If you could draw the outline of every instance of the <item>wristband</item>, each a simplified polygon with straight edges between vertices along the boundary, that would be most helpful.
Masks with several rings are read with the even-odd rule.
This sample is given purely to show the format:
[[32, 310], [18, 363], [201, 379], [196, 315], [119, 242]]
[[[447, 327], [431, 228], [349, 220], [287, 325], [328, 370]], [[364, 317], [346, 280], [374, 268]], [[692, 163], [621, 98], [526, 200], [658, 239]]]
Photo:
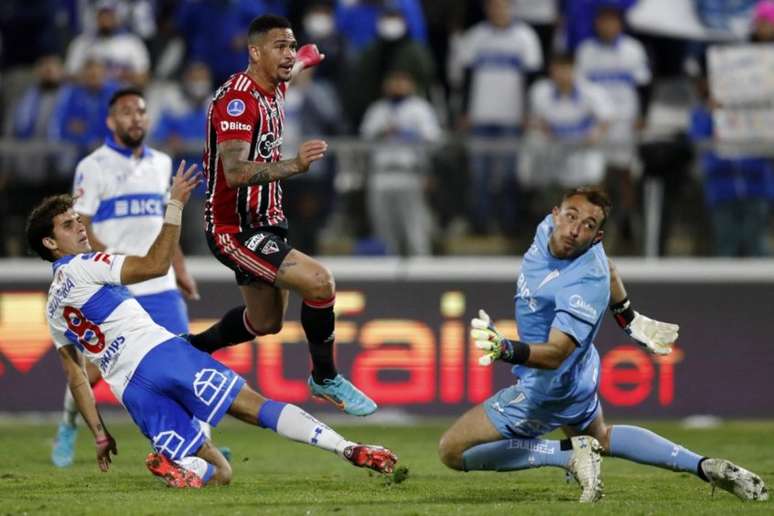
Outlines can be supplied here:
[[631, 305], [630, 301], [627, 296], [621, 302], [610, 305], [610, 309], [618, 325], [624, 329], [629, 326], [635, 317], [635, 313]]
[[183, 203], [174, 199], [168, 201], [165, 213], [164, 219], [164, 223], [179, 226], [181, 225], [182, 217]]
[[110, 438], [108, 437], [102, 437], [104, 438], [95, 439], [95, 443], [96, 445], [100, 445], [105, 443], [109, 443], [110, 442]]
[[528, 344], [520, 341], [511, 341], [507, 339], [503, 339], [500, 345], [501, 349], [501, 354], [500, 359], [506, 362], [514, 364], [524, 364], [528, 361], [530, 354], [530, 348]]

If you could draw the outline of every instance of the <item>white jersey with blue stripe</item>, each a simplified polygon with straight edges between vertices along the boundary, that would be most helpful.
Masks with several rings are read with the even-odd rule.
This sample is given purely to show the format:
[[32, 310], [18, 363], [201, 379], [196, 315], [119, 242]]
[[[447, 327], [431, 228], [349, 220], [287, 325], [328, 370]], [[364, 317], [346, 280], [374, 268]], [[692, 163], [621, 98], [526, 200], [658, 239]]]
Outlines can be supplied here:
[[[112, 139], [108, 138], [105, 143], [80, 161], [76, 169], [74, 184], [75, 203], [73, 208], [76, 212], [90, 217], [94, 234], [106, 247], [106, 252], [141, 256], [145, 255], [163, 226], [164, 207], [167, 201], [172, 172], [172, 162], [169, 156], [159, 151], [145, 147], [139, 159], [133, 156], [131, 150], [117, 145]], [[171, 268], [167, 275], [129, 286], [131, 293], [136, 296], [152, 294], [175, 289], [176, 285], [174, 274]]]
[[129, 380], [143, 357], [156, 346], [175, 336], [155, 323], [120, 282], [121, 271], [125, 256], [97, 252], [63, 257], [53, 264], [54, 277], [50, 287], [46, 309], [50, 331], [57, 349], [74, 344], [83, 355], [97, 367], [115, 395], [120, 400]]
[[532, 115], [544, 121], [548, 126], [553, 136], [563, 141], [576, 141], [588, 137], [591, 131], [598, 123], [607, 121], [611, 118], [613, 109], [604, 91], [595, 85], [583, 80], [577, 80], [570, 94], [566, 95], [561, 93], [554, 82], [548, 78], [535, 83], [530, 90], [530, 108]]
[[539, 225], [532, 245], [524, 256], [515, 297], [515, 314], [520, 340], [529, 344], [546, 342], [553, 327], [574, 338], [576, 348], [557, 370], [546, 370], [516, 366], [513, 371], [520, 379], [520, 384], [531, 393], [531, 401], [541, 403], [582, 401], [596, 394], [599, 369], [599, 357], [593, 343], [608, 305], [610, 293], [610, 276], [607, 258], [602, 243], [595, 244], [583, 254], [573, 259], [558, 259], [551, 254], [548, 245], [554, 227], [552, 215], [548, 215]]
[[597, 39], [589, 39], [580, 44], [576, 54], [576, 63], [577, 73], [582, 77], [601, 86], [607, 93], [615, 107], [613, 118], [623, 120], [634, 120], [638, 115], [640, 107], [636, 88], [651, 82], [651, 74], [646, 53], [641, 43], [628, 35], [621, 35], [610, 44]]
[[481, 22], [467, 31], [459, 48], [461, 66], [471, 69], [472, 77], [469, 108], [470, 119], [475, 124], [491, 124], [509, 126], [521, 125], [523, 113], [523, 102], [525, 83], [524, 75], [539, 70], [542, 64], [542, 53], [538, 37], [533, 29], [527, 24], [516, 22], [506, 28], [499, 28], [487, 22]]

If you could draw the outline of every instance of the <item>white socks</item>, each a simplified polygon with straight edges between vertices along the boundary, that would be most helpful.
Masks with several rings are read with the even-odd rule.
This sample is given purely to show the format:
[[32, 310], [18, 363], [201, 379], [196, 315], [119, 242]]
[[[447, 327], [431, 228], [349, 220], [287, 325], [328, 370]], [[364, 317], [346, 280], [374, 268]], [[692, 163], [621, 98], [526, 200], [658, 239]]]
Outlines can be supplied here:
[[262, 406], [258, 416], [258, 422], [259, 426], [273, 430], [277, 433], [295, 441], [315, 446], [342, 455], [344, 450], [355, 443], [348, 441], [329, 427], [295, 405], [281, 403], [273, 400], [266, 400]]

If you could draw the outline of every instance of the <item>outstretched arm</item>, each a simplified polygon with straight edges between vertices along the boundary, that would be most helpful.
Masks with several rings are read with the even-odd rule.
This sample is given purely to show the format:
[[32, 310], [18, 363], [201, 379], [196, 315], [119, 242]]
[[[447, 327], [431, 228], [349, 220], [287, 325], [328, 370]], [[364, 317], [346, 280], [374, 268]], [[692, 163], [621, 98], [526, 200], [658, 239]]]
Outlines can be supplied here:
[[81, 415], [95, 438], [97, 461], [99, 468], [104, 472], [108, 471], [111, 461], [110, 453], [117, 455], [117, 449], [115, 441], [106, 428], [97, 407], [87, 375], [84, 369], [81, 356], [72, 345], [60, 347], [58, 351], [66, 374], [69, 387]]
[[608, 260], [610, 272], [610, 309], [618, 325], [636, 342], [650, 353], [664, 355], [671, 353], [673, 344], [677, 340], [679, 333], [679, 325], [658, 321], [640, 314], [633, 309], [621, 277], [612, 261]]
[[530, 344], [519, 341], [512, 341], [503, 337], [495, 327], [487, 313], [483, 310], [479, 310], [479, 317], [471, 320], [471, 336], [475, 342], [477, 347], [486, 353], [478, 359], [481, 365], [488, 365], [497, 359], [514, 364], [522, 364], [528, 367], [543, 369], [558, 369], [565, 359], [575, 350], [576, 344], [572, 337], [555, 328], [550, 329], [548, 340], [544, 343], [536, 343]]
[[131, 284], [162, 276], [166, 274], [170, 267], [172, 259], [179, 243], [180, 229], [183, 207], [190, 197], [191, 193], [201, 180], [195, 164], [185, 170], [185, 161], [182, 161], [174, 178], [170, 191], [170, 200], [167, 205], [163, 227], [145, 256], [127, 256], [121, 270], [121, 284]]

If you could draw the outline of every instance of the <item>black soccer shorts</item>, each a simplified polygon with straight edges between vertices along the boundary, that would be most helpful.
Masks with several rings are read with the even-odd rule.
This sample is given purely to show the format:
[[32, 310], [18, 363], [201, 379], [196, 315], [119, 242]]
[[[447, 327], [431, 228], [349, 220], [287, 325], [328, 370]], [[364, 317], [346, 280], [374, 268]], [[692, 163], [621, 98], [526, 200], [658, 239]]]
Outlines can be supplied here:
[[229, 268], [234, 271], [236, 279], [238, 285], [247, 285], [256, 281], [261, 281], [271, 285], [275, 284], [277, 271], [287, 255], [293, 248], [288, 244], [284, 228], [264, 227], [250, 230], [239, 233], [206, 233], [207, 241], [211, 251], [218, 260]]

